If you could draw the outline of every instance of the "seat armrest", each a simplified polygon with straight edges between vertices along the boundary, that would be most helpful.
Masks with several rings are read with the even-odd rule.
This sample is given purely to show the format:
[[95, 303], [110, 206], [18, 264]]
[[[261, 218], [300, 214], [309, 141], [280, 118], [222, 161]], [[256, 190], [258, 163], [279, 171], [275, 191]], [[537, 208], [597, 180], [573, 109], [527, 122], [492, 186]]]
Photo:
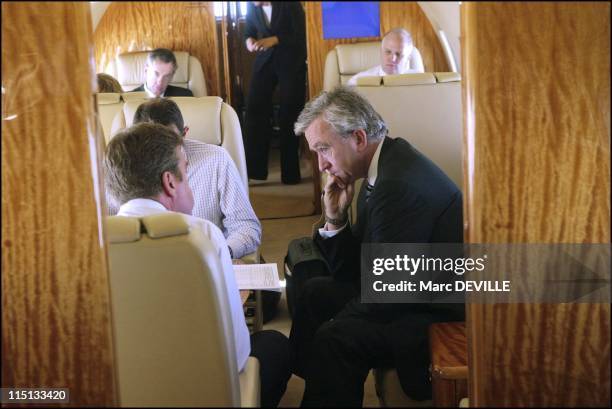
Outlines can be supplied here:
[[260, 407], [260, 387], [259, 362], [257, 358], [253, 357], [249, 357], [244, 369], [240, 372], [239, 376], [241, 403], [240, 407]]

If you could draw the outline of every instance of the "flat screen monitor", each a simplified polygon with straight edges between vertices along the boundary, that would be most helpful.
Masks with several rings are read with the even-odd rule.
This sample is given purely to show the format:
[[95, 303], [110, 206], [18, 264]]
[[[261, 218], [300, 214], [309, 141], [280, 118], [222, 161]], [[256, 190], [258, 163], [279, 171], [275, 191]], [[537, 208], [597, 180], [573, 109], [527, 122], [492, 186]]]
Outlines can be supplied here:
[[325, 1], [321, 2], [323, 26], [323, 39], [330, 39], [368, 37], [378, 37], [380, 34], [380, 2], [347, 2]]

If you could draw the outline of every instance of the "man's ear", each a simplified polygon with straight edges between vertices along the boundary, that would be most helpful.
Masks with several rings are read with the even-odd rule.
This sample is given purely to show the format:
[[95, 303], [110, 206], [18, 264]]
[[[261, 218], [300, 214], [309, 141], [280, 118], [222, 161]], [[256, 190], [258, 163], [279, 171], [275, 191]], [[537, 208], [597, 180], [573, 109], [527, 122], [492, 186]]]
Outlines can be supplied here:
[[169, 171], [165, 171], [162, 175], [162, 185], [163, 191], [165, 195], [171, 197], [175, 197], [176, 193], [176, 183], [175, 176]]
[[356, 146], [358, 151], [363, 151], [368, 146], [367, 135], [364, 129], [359, 129], [354, 131], [353, 132], [353, 136], [355, 136], [356, 140]]

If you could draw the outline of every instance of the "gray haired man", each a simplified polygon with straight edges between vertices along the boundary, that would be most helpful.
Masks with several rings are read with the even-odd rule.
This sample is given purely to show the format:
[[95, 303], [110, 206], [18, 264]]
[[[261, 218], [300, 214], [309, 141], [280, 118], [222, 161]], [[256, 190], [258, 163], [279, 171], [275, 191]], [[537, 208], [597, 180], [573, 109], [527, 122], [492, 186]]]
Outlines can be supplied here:
[[[329, 174], [324, 190], [324, 212], [326, 223], [315, 235], [314, 240], [330, 267], [331, 277], [317, 277], [307, 281], [297, 302], [290, 337], [295, 359], [293, 373], [304, 378], [306, 382], [302, 406], [362, 406], [363, 385], [370, 368], [396, 367], [403, 390], [414, 400], [430, 399], [431, 389], [428, 373], [429, 359], [427, 339], [428, 326], [433, 322], [463, 320], [464, 312], [462, 304], [435, 308], [421, 304], [361, 304], [359, 296], [360, 284], [360, 252], [362, 243], [399, 243], [462, 242], [462, 195], [456, 185], [434, 164], [403, 139], [391, 139], [384, 121], [366, 100], [348, 87], [338, 87], [330, 92], [324, 92], [306, 105], [295, 125], [296, 134], [305, 134], [310, 149], [317, 154], [320, 170]], [[354, 194], [354, 181], [366, 177], [357, 200], [357, 224], [349, 226], [347, 213]]]
[[260, 364], [261, 396], [262, 407], [276, 407], [286, 388], [287, 382], [291, 374], [289, 368], [289, 349], [287, 337], [277, 331], [271, 330], [258, 331], [250, 336], [247, 327], [228, 248], [224, 237], [219, 228], [209, 221], [190, 216], [194, 202], [192, 192], [187, 180], [188, 161], [184, 149], [184, 141], [181, 136], [166, 126], [152, 123], [140, 123], [124, 130], [116, 135], [107, 145], [104, 160], [105, 178], [106, 186], [122, 204], [117, 215], [122, 216], [138, 217], [172, 211], [182, 213], [191, 230], [200, 230], [209, 240], [220, 260], [231, 313], [230, 326], [232, 330], [238, 372], [244, 368], [249, 355], [258, 358]]

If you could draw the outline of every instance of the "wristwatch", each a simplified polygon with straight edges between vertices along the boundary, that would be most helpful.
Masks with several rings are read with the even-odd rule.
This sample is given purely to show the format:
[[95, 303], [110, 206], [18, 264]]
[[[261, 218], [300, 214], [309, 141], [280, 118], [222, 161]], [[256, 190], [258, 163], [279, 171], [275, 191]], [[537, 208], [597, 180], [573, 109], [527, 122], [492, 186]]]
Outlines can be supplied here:
[[325, 221], [329, 223], [336, 226], [342, 226], [347, 223], [348, 219], [348, 213], [345, 212], [343, 216], [341, 218], [335, 219], [328, 217], [326, 213], [325, 217]]

